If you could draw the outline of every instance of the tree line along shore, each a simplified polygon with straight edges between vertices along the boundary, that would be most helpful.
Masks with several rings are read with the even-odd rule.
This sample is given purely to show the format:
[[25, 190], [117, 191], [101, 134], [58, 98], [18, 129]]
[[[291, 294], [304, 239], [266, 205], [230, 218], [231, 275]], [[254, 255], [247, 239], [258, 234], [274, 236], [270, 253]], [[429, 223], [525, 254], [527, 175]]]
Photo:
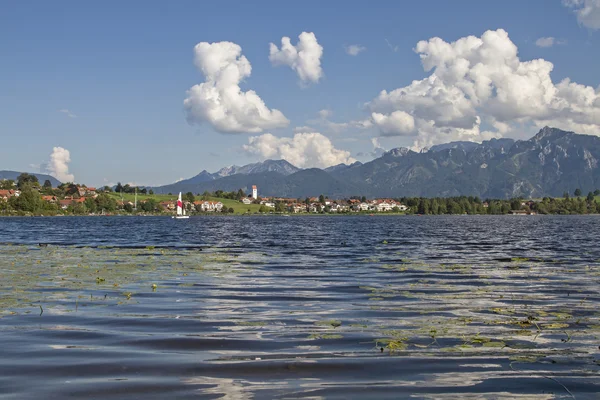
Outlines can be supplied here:
[[[368, 199], [363, 196], [356, 196], [346, 199], [330, 199], [325, 196], [301, 198], [261, 197], [251, 198], [242, 189], [232, 192], [218, 191], [211, 193], [195, 194], [188, 192], [183, 197], [184, 206], [190, 215], [219, 214], [370, 214], [411, 214], [432, 215], [455, 214], [497, 215], [508, 214], [600, 214], [599, 189], [584, 196], [578, 188], [572, 195], [565, 193], [562, 198], [547, 197], [540, 199], [481, 199], [475, 196], [464, 196], [441, 198], [404, 197], [391, 199]], [[53, 188], [49, 180], [41, 184], [34, 175], [21, 174], [16, 181], [6, 180], [0, 182], [0, 216], [54, 215], [172, 215], [175, 209], [176, 197], [172, 194], [154, 194], [152, 190], [119, 184], [114, 189], [108, 186], [98, 189], [74, 183], [65, 183]]]

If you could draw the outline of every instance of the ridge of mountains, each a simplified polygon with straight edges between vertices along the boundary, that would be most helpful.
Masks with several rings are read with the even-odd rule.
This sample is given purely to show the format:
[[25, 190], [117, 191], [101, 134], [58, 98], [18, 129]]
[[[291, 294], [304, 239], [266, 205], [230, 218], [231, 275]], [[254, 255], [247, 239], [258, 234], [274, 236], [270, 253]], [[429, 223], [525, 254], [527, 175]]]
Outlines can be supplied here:
[[[40, 185], [44, 184], [45, 180], [50, 180], [53, 187], [60, 186], [62, 182], [51, 176], [46, 174], [36, 173], [28, 173], [37, 177]], [[12, 180], [16, 182], [18, 177], [22, 172], [7, 170], [0, 170], [0, 180]]]
[[477, 196], [484, 198], [507, 198], [516, 197], [535, 198], [547, 196], [560, 197], [565, 192], [572, 193], [578, 187], [585, 193], [600, 188], [600, 170], [597, 165], [600, 158], [600, 137], [578, 134], [554, 128], [545, 127], [529, 140], [493, 139], [481, 143], [469, 142], [454, 142], [433, 146], [427, 151], [415, 152], [407, 148], [396, 148], [369, 162], [349, 165], [342, 164], [323, 169], [314, 168], [300, 169], [284, 160], [269, 160], [240, 167], [231, 165], [212, 174], [205, 171], [189, 179], [168, 185], [153, 188], [156, 193], [185, 192], [202, 193], [207, 190], [213, 192], [217, 190], [236, 191], [241, 188], [250, 194], [252, 185], [258, 185], [259, 195], [289, 197], [293, 198], [324, 195], [334, 198], [356, 196], [379, 197], [426, 197]]

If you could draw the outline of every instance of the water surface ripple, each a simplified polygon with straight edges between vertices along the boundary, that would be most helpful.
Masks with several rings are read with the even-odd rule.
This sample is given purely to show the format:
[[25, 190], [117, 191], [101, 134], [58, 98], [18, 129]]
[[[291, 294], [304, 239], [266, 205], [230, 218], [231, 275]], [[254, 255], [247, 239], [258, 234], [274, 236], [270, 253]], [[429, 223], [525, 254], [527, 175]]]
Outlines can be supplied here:
[[560, 398], [595, 399], [600, 391], [600, 249], [600, 216], [584, 216], [290, 217], [193, 217], [183, 222], [162, 217], [0, 218], [0, 399], [77, 398], [118, 399], [208, 398], [255, 399], [286, 398], [449, 398]]

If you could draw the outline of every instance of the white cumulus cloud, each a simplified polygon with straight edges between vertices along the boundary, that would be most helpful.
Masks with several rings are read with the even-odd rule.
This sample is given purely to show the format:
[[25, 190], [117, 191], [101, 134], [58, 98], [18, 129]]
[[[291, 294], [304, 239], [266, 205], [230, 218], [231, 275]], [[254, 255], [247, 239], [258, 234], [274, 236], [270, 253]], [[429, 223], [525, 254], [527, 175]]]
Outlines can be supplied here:
[[396, 136], [412, 135], [415, 134], [415, 122], [413, 116], [403, 111], [398, 110], [386, 115], [377, 112], [372, 113], [372, 120], [379, 128], [383, 135]]
[[506, 30], [486, 31], [481, 37], [469, 36], [450, 43], [436, 37], [416, 44], [415, 51], [420, 57], [424, 70], [431, 73], [425, 79], [412, 81], [409, 85], [388, 92], [384, 90], [368, 104], [372, 121], [379, 129], [382, 135], [405, 135], [416, 134], [414, 148], [428, 147], [434, 144], [451, 140], [464, 140], [479, 141], [502, 136], [523, 126], [536, 127], [548, 125], [585, 133], [600, 135], [600, 89], [575, 83], [567, 79], [554, 84], [550, 75], [554, 64], [543, 59], [524, 61], [519, 60], [517, 46], [511, 41]]
[[537, 47], [552, 47], [555, 43], [555, 38], [553, 37], [542, 37], [538, 39], [537, 39], [535, 43]]
[[563, 4], [573, 9], [577, 17], [579, 23], [588, 28], [595, 30], [600, 29], [600, 0], [563, 0]]
[[74, 175], [69, 172], [69, 168], [68, 164], [71, 162], [70, 153], [68, 150], [61, 147], [54, 147], [51, 155], [50, 156], [50, 160], [46, 166], [46, 170], [49, 174], [53, 176], [63, 183], [70, 182], [74, 182]]
[[270, 42], [270, 50], [269, 59], [274, 66], [283, 65], [287, 65], [296, 72], [303, 83], [311, 82], [316, 83], [323, 77], [323, 71], [321, 67], [321, 58], [323, 54], [323, 48], [318, 42], [314, 33], [310, 32], [302, 32], [299, 36], [299, 40], [296, 46], [292, 45], [289, 37], [283, 37], [281, 40], [281, 50], [274, 44]]
[[336, 149], [330, 140], [325, 136], [317, 132], [304, 132], [296, 133], [292, 138], [284, 137], [280, 138], [268, 133], [262, 135], [249, 138], [249, 143], [243, 146], [244, 150], [251, 154], [257, 155], [264, 159], [283, 159], [298, 167], [303, 168], [315, 167], [324, 168], [342, 163], [350, 164], [357, 161], [350, 156], [350, 152], [344, 150]]
[[251, 75], [251, 64], [243, 54], [240, 46], [231, 42], [219, 42], [213, 43], [201, 42], [194, 47], [194, 63], [205, 77], [205, 82], [195, 85], [188, 90], [184, 104], [189, 124], [208, 122], [218, 131], [225, 133], [260, 133], [264, 130], [288, 126], [289, 120], [277, 109], [270, 110], [256, 93], [251, 90], [245, 92], [240, 89], [240, 82]]
[[354, 44], [352, 45], [346, 46], [344, 47], [347, 54], [352, 56], [356, 56], [360, 53], [366, 50], [366, 47], [360, 45]]

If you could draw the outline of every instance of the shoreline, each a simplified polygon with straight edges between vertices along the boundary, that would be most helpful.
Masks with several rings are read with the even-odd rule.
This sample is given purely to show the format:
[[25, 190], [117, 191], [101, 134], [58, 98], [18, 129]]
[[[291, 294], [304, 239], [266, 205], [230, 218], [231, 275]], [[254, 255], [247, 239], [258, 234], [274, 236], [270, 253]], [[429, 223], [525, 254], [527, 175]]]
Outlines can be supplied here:
[[[497, 216], [524, 217], [549, 216], [600, 216], [600, 213], [578, 214], [527, 214], [523, 215], [507, 214], [417, 214], [395, 213], [323, 213], [301, 213], [279, 214], [263, 214], [259, 213], [245, 214], [233, 214], [208, 213], [206, 214], [200, 214], [190, 215], [190, 218], [201, 217], [213, 217], [217, 218], [234, 217], [238, 218], [243, 217], [338, 217], [359, 217], [363, 216], [368, 217], [429, 217], [452, 216], [456, 217], [473, 216], [480, 216], [484, 217]], [[172, 215], [149, 214], [122, 214], [100, 215], [62, 215], [0, 215], [0, 219], [5, 218], [79, 218], [108, 217], [112, 218], [117, 217], [144, 217], [167, 218], [172, 218]]]

